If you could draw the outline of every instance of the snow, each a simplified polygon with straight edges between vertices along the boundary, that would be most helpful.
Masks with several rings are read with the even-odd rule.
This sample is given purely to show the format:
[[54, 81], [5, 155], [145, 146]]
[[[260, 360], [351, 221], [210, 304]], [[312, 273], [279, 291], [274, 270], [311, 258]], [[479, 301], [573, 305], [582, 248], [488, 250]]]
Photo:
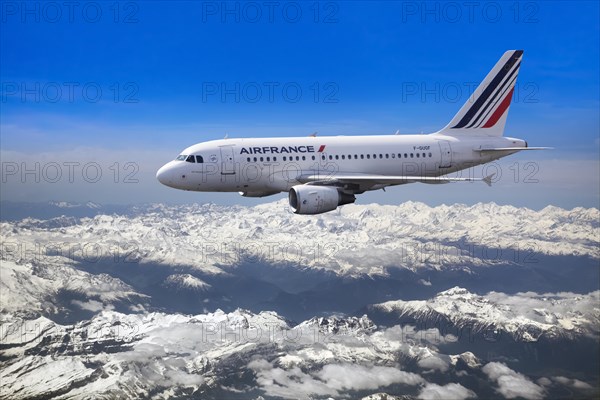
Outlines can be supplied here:
[[174, 274], [167, 277], [166, 282], [167, 284], [174, 285], [180, 288], [195, 289], [201, 291], [207, 290], [211, 287], [209, 284], [194, 276], [189, 274]]
[[131, 287], [121, 281], [106, 274], [94, 275], [71, 267], [72, 261], [61, 257], [49, 257], [49, 261], [43, 264], [36, 261], [24, 263], [7, 260], [3, 260], [0, 264], [0, 313], [17, 313], [31, 315], [35, 315], [41, 312], [54, 313], [58, 311], [60, 307], [51, 300], [61, 291], [69, 291], [82, 294], [89, 298], [94, 298], [93, 302], [80, 302], [80, 308], [93, 307], [101, 309], [121, 300], [139, 301], [143, 302], [148, 297], [134, 291]]
[[90, 378], [95, 369], [86, 368], [81, 360], [73, 358], [66, 358], [54, 359], [51, 357], [47, 356], [34, 358], [26, 371], [20, 371], [22, 365], [18, 362], [7, 367], [0, 372], [0, 377], [3, 387], [12, 389], [10, 391], [19, 397], [26, 398], [33, 397], [48, 390], [50, 387], [52, 391], [60, 392], [62, 390], [68, 390], [72, 385]]
[[[282, 374], [281, 390], [292, 390], [299, 376], [322, 389], [326, 373], [350, 371], [347, 365], [355, 365], [355, 376], [384, 371], [392, 380], [404, 378], [403, 363], [416, 366], [418, 374], [408, 373], [424, 395], [447, 393], [471, 394], [464, 388], [431, 384], [429, 370], [453, 374], [452, 368], [462, 362], [481, 375], [482, 362], [473, 353], [443, 354], [438, 345], [457, 341], [451, 334], [442, 335], [437, 329], [420, 330], [411, 325], [378, 327], [366, 316], [359, 317], [341, 316], [317, 317], [293, 325], [273, 311], [254, 313], [244, 309], [189, 315], [144, 311], [147, 298], [123, 282], [106, 274], [93, 275], [74, 267], [81, 261], [89, 261], [97, 248], [101, 256], [141, 264], [159, 263], [174, 268], [163, 284], [200, 292], [210, 289], [210, 285], [192, 274], [181, 273], [177, 266], [194, 267], [202, 276], [228, 274], [229, 268], [255, 262], [327, 270], [342, 276], [366, 275], [386, 276], [391, 268], [448, 268], [461, 263], [478, 269], [501, 261], [470, 254], [470, 249], [492, 249], [498, 246], [510, 253], [523, 250], [523, 243], [546, 255], [576, 255], [599, 259], [599, 210], [578, 208], [568, 211], [553, 206], [537, 211], [493, 204], [429, 206], [411, 201], [398, 206], [348, 205], [333, 213], [310, 217], [289, 214], [283, 201], [252, 207], [201, 205], [168, 206], [160, 204], [139, 207], [133, 215], [99, 215], [92, 218], [61, 217], [45, 221], [30, 219], [0, 223], [0, 238], [3, 242], [0, 269], [0, 340], [5, 358], [0, 373], [5, 398], [46, 397], [70, 398], [193, 397], [223, 385], [232, 386], [231, 376], [245, 372], [249, 365], [265, 367], [257, 384], [267, 394], [269, 373]], [[506, 332], [519, 341], [532, 342], [542, 337], [575, 339], [584, 336], [597, 337], [600, 320], [600, 291], [584, 294], [564, 293], [474, 293], [456, 286], [427, 300], [396, 300], [376, 305], [374, 309], [423, 322], [431, 318], [444, 318], [459, 327], [468, 327], [481, 332]], [[92, 318], [69, 326], [59, 324], [46, 317], [61, 310], [56, 298], [62, 289], [82, 295], [70, 304], [95, 313]], [[139, 314], [115, 312], [115, 303], [126, 300]], [[586, 387], [587, 383], [573, 380], [570, 386]], [[343, 390], [327, 388], [344, 398]], [[242, 385], [227, 390], [242, 390]]]
[[[309, 268], [326, 269], [341, 275], [386, 275], [388, 269], [402, 266], [412, 269], [428, 267], [439, 269], [459, 265], [482, 266], [500, 262], [495, 249], [500, 248], [508, 262], [530, 255], [564, 255], [587, 256], [600, 260], [600, 211], [594, 208], [566, 210], [556, 207], [547, 207], [540, 211], [486, 203], [469, 206], [458, 204], [433, 207], [410, 201], [397, 206], [371, 204], [342, 206], [338, 212], [314, 216], [300, 216], [290, 213], [284, 200], [252, 207], [204, 205], [188, 205], [170, 206], [159, 204], [138, 207], [132, 215], [98, 215], [92, 218], [77, 219], [64, 217], [46, 221], [28, 219], [0, 224], [2, 240], [6, 243], [20, 244], [21, 248], [34, 249], [36, 243], [55, 244], [70, 260], [79, 260], [89, 256], [90, 249], [98, 248], [103, 256], [124, 258], [130, 261], [193, 267], [207, 274], [224, 274], [223, 266], [234, 266], [265, 261], [274, 265], [301, 265]], [[2, 250], [9, 259], [32, 260], [31, 252]]]
[[[149, 397], [165, 397], [204, 392], [213, 387], [222, 385], [233, 367], [239, 372], [247, 365], [257, 369], [258, 374], [266, 379], [270, 373], [278, 374], [289, 391], [295, 389], [295, 375], [317, 384], [322, 381], [341, 382], [343, 372], [356, 373], [357, 379], [363, 374], [385, 372], [391, 381], [408, 379], [412, 384], [431, 385], [424, 377], [432, 370], [449, 373], [460, 359], [471, 369], [481, 370], [483, 364], [472, 352], [445, 355], [427, 340], [445, 340], [441, 337], [434, 338], [435, 329], [422, 332], [411, 330], [410, 336], [425, 339], [417, 342], [408, 340], [406, 327], [401, 326], [379, 329], [366, 317], [318, 317], [291, 326], [285, 319], [273, 312], [254, 313], [239, 309], [229, 313], [218, 310], [212, 313], [193, 315], [157, 313], [125, 314], [113, 311], [102, 311], [90, 320], [71, 325], [61, 325], [42, 317], [35, 320], [13, 320], [12, 334], [2, 336], [2, 344], [11, 344], [4, 353], [8, 360], [0, 373], [7, 398], [48, 397], [50, 388], [62, 391], [60, 397]], [[463, 290], [451, 290], [438, 296], [467, 296], [472, 302], [479, 298]], [[417, 365], [425, 375], [404, 371], [398, 360]], [[256, 383], [268, 393], [271, 387], [259, 379]], [[335, 388], [337, 394], [343, 393], [343, 385]], [[40, 328], [31, 329], [32, 323]]]
[[420, 300], [410, 301], [391, 301], [371, 306], [375, 309], [401, 316], [410, 316], [422, 322], [442, 316], [459, 328], [471, 328], [475, 332], [486, 332], [496, 335], [500, 329], [518, 339], [530, 342], [537, 341], [540, 336], [554, 337], [580, 335], [594, 337], [598, 334], [596, 328], [600, 323], [600, 290], [584, 295], [569, 293], [545, 294], [527, 293], [519, 293], [512, 295], [496, 292], [491, 292], [485, 295], [476, 295], [463, 288], [455, 287], [437, 294], [434, 298], [424, 301]]

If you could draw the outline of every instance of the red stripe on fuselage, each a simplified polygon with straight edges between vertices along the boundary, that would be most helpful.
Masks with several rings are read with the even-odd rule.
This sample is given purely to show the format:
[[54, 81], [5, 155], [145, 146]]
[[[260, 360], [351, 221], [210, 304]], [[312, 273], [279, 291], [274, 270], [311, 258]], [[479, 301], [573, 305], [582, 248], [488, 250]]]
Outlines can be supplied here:
[[327, 145], [321, 145], [319, 149], [318, 150], [319, 153], [324, 151], [324, 150], [326, 146]]

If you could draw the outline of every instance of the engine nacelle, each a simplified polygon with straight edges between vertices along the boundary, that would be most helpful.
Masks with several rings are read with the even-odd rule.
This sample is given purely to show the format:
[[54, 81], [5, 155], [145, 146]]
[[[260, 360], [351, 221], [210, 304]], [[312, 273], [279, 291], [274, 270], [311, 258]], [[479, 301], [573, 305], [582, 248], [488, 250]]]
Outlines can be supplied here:
[[244, 197], [264, 197], [274, 195], [281, 192], [275, 191], [270, 192], [264, 191], [257, 191], [253, 192], [239, 192], [240, 195]]
[[339, 206], [345, 204], [354, 203], [356, 199], [354, 195], [341, 192], [336, 187], [308, 185], [298, 185], [292, 187], [289, 192], [289, 204], [293, 212], [297, 214], [319, 214], [334, 210]]

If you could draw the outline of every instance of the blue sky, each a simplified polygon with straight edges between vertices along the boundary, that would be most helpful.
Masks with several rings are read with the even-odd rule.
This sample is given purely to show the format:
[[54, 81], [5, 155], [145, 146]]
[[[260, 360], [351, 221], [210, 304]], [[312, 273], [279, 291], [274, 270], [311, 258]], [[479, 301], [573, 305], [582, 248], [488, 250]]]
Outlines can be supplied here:
[[[551, 154], [521, 156], [510, 161], [549, 163], [584, 161], [587, 169], [572, 167], [590, 179], [565, 198], [564, 187], [552, 189], [556, 182], [548, 183], [547, 191], [533, 190], [524, 201], [494, 192], [481, 198], [461, 197], [459, 188], [452, 201], [473, 202], [494, 200], [538, 208], [548, 204], [598, 206], [598, 174], [600, 103], [599, 2], [318, 2], [82, 2], [69, 6], [61, 2], [7, 2], [2, 3], [0, 46], [1, 108], [0, 129], [3, 160], [13, 162], [24, 155], [39, 159], [63, 161], [102, 157], [103, 171], [115, 162], [139, 164], [141, 182], [135, 187], [100, 188], [71, 185], [65, 190], [35, 182], [3, 182], [2, 199], [20, 200], [30, 198], [81, 201], [85, 198], [117, 203], [145, 200], [173, 202], [209, 201], [251, 203], [231, 196], [180, 193], [159, 187], [151, 172], [192, 143], [223, 137], [274, 136], [345, 134], [406, 133], [433, 132], [446, 124], [506, 49], [525, 49], [525, 55], [507, 125], [507, 135], [526, 138], [530, 144], [557, 147]], [[396, 188], [394, 199], [373, 196], [372, 201], [404, 201], [407, 194], [432, 203], [445, 201], [438, 187], [423, 189]], [[547, 167], [546, 177], [557, 176]]]

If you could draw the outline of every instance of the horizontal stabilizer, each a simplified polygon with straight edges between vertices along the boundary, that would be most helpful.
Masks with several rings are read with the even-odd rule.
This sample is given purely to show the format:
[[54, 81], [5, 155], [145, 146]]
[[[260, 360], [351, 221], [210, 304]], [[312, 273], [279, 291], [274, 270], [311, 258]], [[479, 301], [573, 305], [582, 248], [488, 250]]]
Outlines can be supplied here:
[[554, 148], [550, 147], [507, 147], [505, 148], [488, 148], [474, 149], [474, 151], [479, 152], [500, 152], [517, 151], [538, 150], [550, 150]]

